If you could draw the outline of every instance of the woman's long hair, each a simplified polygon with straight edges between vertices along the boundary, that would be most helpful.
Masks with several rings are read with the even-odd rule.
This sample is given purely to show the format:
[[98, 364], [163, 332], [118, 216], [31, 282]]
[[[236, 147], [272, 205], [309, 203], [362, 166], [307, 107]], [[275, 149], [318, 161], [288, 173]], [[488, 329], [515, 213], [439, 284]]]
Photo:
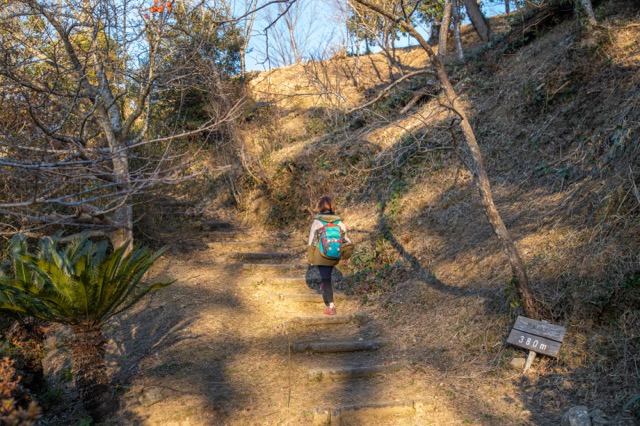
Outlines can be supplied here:
[[330, 214], [335, 214], [335, 207], [334, 202], [331, 198], [327, 196], [322, 196], [319, 200], [316, 208], [318, 213], [328, 212]]

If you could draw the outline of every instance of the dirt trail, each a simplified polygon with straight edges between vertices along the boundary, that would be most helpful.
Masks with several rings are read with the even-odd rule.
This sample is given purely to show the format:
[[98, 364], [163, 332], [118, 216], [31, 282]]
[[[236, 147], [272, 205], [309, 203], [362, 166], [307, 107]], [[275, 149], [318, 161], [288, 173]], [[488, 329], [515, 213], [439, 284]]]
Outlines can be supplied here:
[[[287, 260], [264, 260], [257, 263], [285, 263], [293, 266], [288, 272], [269, 272], [267, 267], [243, 265], [242, 261], [221, 254], [241, 251], [262, 252], [260, 243], [244, 244], [240, 241], [260, 241], [260, 235], [244, 233], [232, 241], [204, 241], [188, 253], [167, 255], [159, 261], [154, 270], [156, 277], [170, 276], [178, 279], [175, 284], [154, 294], [114, 326], [110, 334], [114, 343], [110, 349], [115, 376], [124, 386], [121, 412], [115, 420], [118, 424], [171, 425], [293, 425], [322, 424], [330, 418], [322, 416], [322, 407], [326, 413], [343, 408], [341, 424], [366, 425], [528, 424], [528, 413], [517, 404], [502, 403], [498, 415], [491, 414], [490, 406], [479, 410], [473, 382], [468, 389], [455, 383], [443, 383], [443, 374], [430, 364], [421, 365], [405, 358], [393, 335], [394, 330], [380, 323], [356, 300], [337, 299], [338, 315], [356, 315], [353, 321], [335, 325], [289, 326], [282, 325], [296, 317], [321, 317], [324, 309], [320, 294], [314, 291], [314, 274], [303, 266], [302, 253]], [[377, 350], [337, 353], [292, 353], [290, 344], [339, 341], [388, 343]], [[331, 378], [317, 370], [373, 366], [394, 369], [372, 376]], [[387, 410], [366, 409], [349, 412], [343, 409], [354, 406], [376, 406], [392, 406]], [[315, 294], [318, 304], [297, 300], [299, 294]], [[335, 412], [332, 425], [338, 423]]]

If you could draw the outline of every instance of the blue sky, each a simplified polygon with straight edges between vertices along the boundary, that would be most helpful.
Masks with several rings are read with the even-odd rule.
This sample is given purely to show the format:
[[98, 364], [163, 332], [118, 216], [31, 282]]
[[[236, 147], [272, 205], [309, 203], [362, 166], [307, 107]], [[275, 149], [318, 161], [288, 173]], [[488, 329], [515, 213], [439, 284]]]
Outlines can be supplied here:
[[[315, 55], [324, 50], [329, 46], [340, 43], [344, 35], [343, 26], [340, 21], [338, 8], [333, 0], [302, 0], [302, 12], [298, 26], [298, 36], [303, 40], [308, 34], [308, 38], [302, 44], [307, 48], [304, 56]], [[265, 62], [266, 54], [266, 38], [263, 33], [268, 21], [263, 12], [256, 21], [249, 45], [250, 51], [246, 56], [248, 70], [268, 70], [269, 64]], [[273, 44], [271, 48], [273, 55]], [[273, 43], [273, 39], [269, 40]]]
[[[305, 41], [300, 43], [305, 49], [303, 56], [308, 58], [310, 55], [321, 56], [323, 52], [329, 51], [333, 45], [336, 52], [339, 48], [335, 46], [341, 46], [344, 38], [344, 24], [340, 17], [340, 13], [336, 3], [344, 3], [339, 0], [302, 0], [303, 9], [298, 24], [298, 35]], [[246, 56], [246, 62], [247, 70], [252, 71], [257, 70], [261, 71], [276, 67], [276, 63], [266, 61], [266, 39], [264, 35], [264, 29], [268, 21], [264, 12], [258, 16], [254, 25], [254, 30], [249, 43], [249, 51]], [[487, 16], [504, 13], [504, 1], [493, 4], [485, 5], [483, 10]], [[404, 38], [398, 43], [398, 47], [417, 44], [412, 40]], [[274, 57], [274, 41], [271, 37], [270, 55]]]

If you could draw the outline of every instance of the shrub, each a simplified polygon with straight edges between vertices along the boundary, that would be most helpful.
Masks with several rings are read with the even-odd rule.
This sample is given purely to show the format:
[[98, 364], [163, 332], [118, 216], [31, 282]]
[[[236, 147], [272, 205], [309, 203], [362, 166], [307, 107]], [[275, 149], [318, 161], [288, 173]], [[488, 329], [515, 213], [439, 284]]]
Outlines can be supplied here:
[[[13, 361], [5, 356], [0, 362], [0, 424], [4, 425], [19, 426], [28, 426], [36, 424], [40, 416], [40, 409], [34, 401], [28, 401], [27, 395], [22, 388], [20, 381], [20, 377], [17, 377]], [[18, 402], [22, 400], [22, 404]]]

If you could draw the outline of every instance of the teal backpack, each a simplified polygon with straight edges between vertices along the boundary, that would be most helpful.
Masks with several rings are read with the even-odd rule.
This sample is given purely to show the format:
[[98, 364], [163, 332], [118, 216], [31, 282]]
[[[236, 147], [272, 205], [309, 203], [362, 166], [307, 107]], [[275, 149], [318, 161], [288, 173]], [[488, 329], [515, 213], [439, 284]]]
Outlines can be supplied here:
[[330, 259], [339, 260], [341, 256], [342, 243], [343, 243], [341, 230], [337, 223], [341, 222], [338, 220], [334, 222], [328, 222], [320, 220], [323, 226], [319, 231], [318, 247], [321, 255], [326, 258]]

